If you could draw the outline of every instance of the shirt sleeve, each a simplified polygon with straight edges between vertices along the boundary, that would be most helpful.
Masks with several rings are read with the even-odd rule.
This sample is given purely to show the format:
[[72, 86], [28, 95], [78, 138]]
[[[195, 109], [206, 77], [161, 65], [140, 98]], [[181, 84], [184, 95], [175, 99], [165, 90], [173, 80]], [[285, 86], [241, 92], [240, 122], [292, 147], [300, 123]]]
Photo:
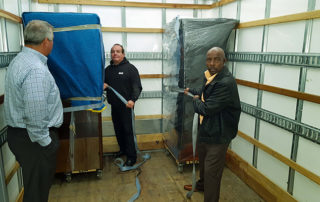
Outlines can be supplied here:
[[[202, 88], [201, 87], [199, 88], [189, 88], [189, 92], [193, 94], [193, 95], [197, 95], [201, 96], [202, 92]], [[207, 82], [206, 81], [206, 80], [204, 77], [203, 83]]]
[[196, 89], [198, 88], [189, 88], [189, 92], [194, 95], [198, 95], [201, 96], [202, 90], [201, 88]]
[[24, 117], [27, 130], [30, 138], [32, 142], [38, 142], [42, 146], [47, 146], [51, 141], [49, 134], [49, 130], [48, 126], [49, 122], [48, 113], [49, 115], [48, 109], [47, 102], [50, 91], [50, 81], [46, 77], [46, 72], [40, 69], [32, 69], [27, 75], [25, 79], [22, 84], [22, 93], [24, 105], [25, 106], [24, 111]]

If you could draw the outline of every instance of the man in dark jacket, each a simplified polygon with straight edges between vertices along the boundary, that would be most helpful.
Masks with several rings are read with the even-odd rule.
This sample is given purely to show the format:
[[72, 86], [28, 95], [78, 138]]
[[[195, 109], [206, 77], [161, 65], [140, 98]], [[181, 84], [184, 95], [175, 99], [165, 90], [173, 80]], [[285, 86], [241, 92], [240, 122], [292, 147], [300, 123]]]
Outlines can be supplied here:
[[[204, 191], [204, 202], [218, 202], [220, 193], [220, 184], [225, 162], [225, 158], [228, 146], [231, 141], [237, 134], [239, 120], [241, 111], [239, 98], [236, 81], [225, 65], [226, 60], [224, 51], [218, 47], [213, 47], [207, 52], [206, 63], [208, 70], [204, 72], [205, 77], [203, 87], [200, 89], [192, 89], [186, 88], [185, 93], [190, 92], [195, 95], [193, 101], [194, 111], [199, 114], [198, 149], [200, 172], [200, 178], [197, 182], [195, 191]], [[183, 187], [187, 190], [192, 190], [192, 185], [186, 185]]]
[[[111, 111], [112, 119], [116, 136], [120, 150], [116, 155], [116, 157], [120, 157], [122, 155], [126, 155], [127, 159], [125, 163], [126, 166], [131, 166], [135, 164], [137, 156], [135, 148], [133, 133], [132, 122], [132, 116], [131, 109], [133, 110], [135, 103], [139, 96], [142, 90], [142, 87], [140, 78], [139, 73], [135, 66], [129, 63], [129, 62], [125, 57], [124, 49], [122, 45], [116, 43], [111, 49], [111, 57], [112, 59], [109, 66], [105, 70], [105, 80], [104, 87], [107, 91], [107, 99], [111, 106]], [[112, 90], [108, 89], [108, 85], [112, 87], [128, 101], [126, 105], [116, 96]]]

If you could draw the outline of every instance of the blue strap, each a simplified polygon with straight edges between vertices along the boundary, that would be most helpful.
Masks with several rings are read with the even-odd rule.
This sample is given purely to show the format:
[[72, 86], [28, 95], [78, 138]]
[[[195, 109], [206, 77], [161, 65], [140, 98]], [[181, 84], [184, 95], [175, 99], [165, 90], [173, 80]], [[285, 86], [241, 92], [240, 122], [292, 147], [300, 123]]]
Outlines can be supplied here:
[[141, 188], [140, 183], [138, 177], [138, 176], [141, 172], [140, 168], [139, 171], [136, 176], [136, 181], [137, 193], [133, 196], [132, 197], [129, 201], [130, 202], [132, 202], [136, 200], [139, 196], [141, 192]]
[[119, 99], [126, 105], [128, 103], [126, 99], [113, 88], [110, 86], [107, 87], [112, 90]]
[[187, 193], [186, 197], [190, 199], [195, 189], [196, 185], [196, 179], [195, 164], [195, 160], [196, 144], [197, 137], [198, 125], [198, 114], [196, 113], [195, 112], [193, 120], [192, 135], [193, 154], [193, 164], [192, 181], [192, 190]]
[[[137, 169], [149, 159], [151, 158], [150, 154], [147, 153], [142, 156], [143, 160], [143, 161], [139, 163], [132, 166], [124, 166], [124, 162], [123, 159], [119, 158], [115, 159], [114, 163], [120, 168], [120, 171], [124, 172], [126, 171], [133, 170]], [[139, 154], [141, 153], [139, 149], [137, 144], [137, 140], [135, 132], [135, 124], [134, 117], [135, 117], [133, 108], [132, 110], [131, 108], [132, 118], [132, 125], [135, 148], [138, 155]], [[141, 188], [138, 176], [139, 175], [141, 171], [140, 170], [136, 176], [136, 181], [137, 193], [130, 198], [129, 202], [133, 202], [134, 201], [139, 197], [141, 192]], [[112, 90], [115, 94], [125, 105], [128, 103], [126, 99], [113, 88], [110, 86], [107, 87]]]
[[[197, 138], [198, 124], [198, 119], [199, 115], [196, 113], [195, 112], [193, 120], [192, 133], [192, 137], [193, 155], [193, 164], [192, 181], [192, 190], [187, 193], [186, 196], [186, 197], [190, 199], [193, 194], [194, 191], [196, 186], [196, 176], [195, 165], [195, 161], [196, 143]], [[176, 89], [172, 88], [171, 91], [180, 93], [184, 93], [184, 89]], [[195, 96], [192, 93], [188, 92], [187, 95], [191, 97]]]
[[143, 160], [143, 161], [139, 163], [132, 166], [124, 166], [124, 162], [122, 158], [119, 158], [115, 159], [114, 163], [120, 168], [120, 171], [127, 171], [136, 169], [146, 162], [147, 159], [148, 161], [151, 157], [150, 154], [145, 154], [142, 156]]
[[74, 112], [71, 112], [71, 118], [69, 128], [69, 154], [70, 164], [71, 172], [74, 171], [74, 146], [76, 133], [75, 122], [75, 117]]
[[92, 104], [79, 106], [69, 107], [63, 109], [63, 111], [64, 113], [69, 112], [78, 111], [90, 109], [95, 108], [100, 108], [103, 104], [103, 102], [100, 103]]

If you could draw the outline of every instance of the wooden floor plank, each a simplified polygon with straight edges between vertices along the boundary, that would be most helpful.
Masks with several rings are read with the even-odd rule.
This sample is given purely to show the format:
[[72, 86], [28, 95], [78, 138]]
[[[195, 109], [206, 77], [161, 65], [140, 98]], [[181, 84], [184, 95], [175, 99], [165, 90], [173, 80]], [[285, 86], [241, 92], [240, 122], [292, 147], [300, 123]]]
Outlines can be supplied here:
[[[112, 156], [105, 156], [103, 174], [102, 178], [98, 179], [95, 172], [73, 174], [72, 179], [70, 183], [64, 181], [64, 175], [57, 175], [50, 191], [49, 202], [127, 202], [136, 192], [135, 179], [136, 171], [120, 172], [118, 167], [114, 164]], [[177, 165], [173, 157], [161, 150], [157, 152], [151, 152], [151, 159], [146, 162], [141, 168], [141, 173], [139, 177], [142, 189], [140, 197], [135, 202], [171, 202], [190, 201], [199, 202], [203, 201], [203, 193], [195, 192], [191, 200], [186, 199], [186, 192], [183, 188], [183, 184], [191, 184], [192, 172], [192, 166], [188, 165], [184, 166], [184, 173], [179, 173], [177, 169]], [[221, 196], [220, 202], [235, 202], [245, 202], [249, 201], [253, 202], [264, 201], [226, 167], [222, 179]]]

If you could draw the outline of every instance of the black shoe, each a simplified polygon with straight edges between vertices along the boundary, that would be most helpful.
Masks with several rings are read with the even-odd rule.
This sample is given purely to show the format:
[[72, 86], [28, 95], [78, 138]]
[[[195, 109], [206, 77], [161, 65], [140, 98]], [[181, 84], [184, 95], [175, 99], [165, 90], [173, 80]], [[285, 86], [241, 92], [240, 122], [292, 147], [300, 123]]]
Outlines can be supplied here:
[[133, 166], [136, 162], [136, 160], [134, 159], [127, 159], [124, 165], [127, 166]]
[[119, 158], [123, 155], [125, 155], [125, 152], [121, 151], [117, 152], [114, 154], [115, 159], [116, 158]]

